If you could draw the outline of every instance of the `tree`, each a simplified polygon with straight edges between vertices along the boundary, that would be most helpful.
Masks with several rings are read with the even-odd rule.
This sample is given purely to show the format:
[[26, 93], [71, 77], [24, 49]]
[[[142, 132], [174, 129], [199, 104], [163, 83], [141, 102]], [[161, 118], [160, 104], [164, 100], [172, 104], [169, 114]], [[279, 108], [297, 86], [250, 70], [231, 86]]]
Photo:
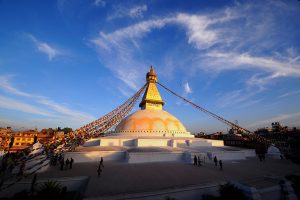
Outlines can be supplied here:
[[9, 149], [8, 152], [10, 151], [10, 147], [11, 149], [14, 143], [14, 138], [15, 137], [11, 136], [9, 145]]
[[246, 197], [242, 190], [241, 190], [232, 184], [228, 183], [227, 184], [221, 185], [219, 191], [221, 198], [222, 199], [226, 200], [227, 199], [233, 199], [233, 196], [235, 200], [245, 200], [246, 198]]
[[61, 130], [65, 133], [63, 134], [65, 134], [69, 133], [73, 131], [72, 128], [66, 127]]
[[34, 145], [37, 141], [37, 135], [35, 135], [34, 138]]
[[64, 191], [62, 185], [55, 181], [48, 181], [46, 182], [45, 182], [40, 186], [38, 191], [37, 194], [38, 199], [52, 199], [50, 200], [57, 199], [64, 199], [62, 198], [61, 198]]

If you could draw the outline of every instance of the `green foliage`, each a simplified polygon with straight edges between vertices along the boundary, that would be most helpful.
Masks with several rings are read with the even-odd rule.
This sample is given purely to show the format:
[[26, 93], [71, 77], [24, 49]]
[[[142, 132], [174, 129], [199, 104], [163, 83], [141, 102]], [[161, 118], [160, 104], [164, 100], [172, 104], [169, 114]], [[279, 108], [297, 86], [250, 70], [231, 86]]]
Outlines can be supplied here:
[[300, 176], [295, 175], [292, 175], [285, 177], [292, 182], [292, 186], [299, 200], [300, 198]]
[[221, 194], [221, 199], [230, 199], [241, 200], [245, 200], [246, 198], [246, 197], [242, 190], [239, 189], [232, 184], [228, 183], [227, 184], [221, 185], [219, 190], [220, 196]]
[[44, 183], [39, 187], [39, 189], [37, 193], [37, 197], [41, 198], [42, 199], [60, 199], [60, 198], [62, 191], [62, 187], [58, 182], [54, 181], [48, 181]]
[[13, 198], [15, 200], [24, 200], [31, 199], [29, 193], [25, 190], [23, 190], [23, 191], [16, 193]]
[[219, 200], [220, 198], [221, 197], [217, 197], [213, 195], [207, 194], [203, 194], [202, 196], [202, 200]]
[[219, 192], [219, 196], [217, 196], [209, 194], [203, 194], [202, 197], [203, 200], [226, 200], [230, 199], [239, 200], [245, 200], [247, 199], [243, 191], [233, 185], [234, 184], [227, 183], [223, 185], [220, 185]]
[[167, 196], [166, 195], [165, 200], [175, 200], [177, 199]]
[[24, 190], [15, 194], [13, 198], [7, 198], [7, 200], [42, 200], [72, 200], [78, 198], [78, 192], [76, 191], [71, 192], [67, 192], [67, 187], [64, 187], [56, 181], [49, 181], [39, 184], [36, 183], [36, 178], [33, 178], [31, 186], [32, 186], [37, 184], [37, 189], [35, 189], [31, 188], [30, 191], [28, 191]]
[[9, 145], [9, 149], [10, 148], [13, 146], [14, 141], [14, 137], [11, 137]]
[[62, 130], [64, 133], [65, 134], [69, 133], [73, 131], [72, 128], [65, 127], [65, 128], [62, 129]]

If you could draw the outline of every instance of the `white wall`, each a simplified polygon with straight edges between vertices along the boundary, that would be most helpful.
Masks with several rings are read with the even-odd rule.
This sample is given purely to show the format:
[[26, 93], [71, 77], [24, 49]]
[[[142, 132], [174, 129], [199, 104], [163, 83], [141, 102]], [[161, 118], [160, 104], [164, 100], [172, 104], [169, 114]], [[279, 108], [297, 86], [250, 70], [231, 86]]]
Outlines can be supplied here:
[[91, 162], [100, 161], [100, 160], [102, 156], [104, 160], [124, 160], [125, 158], [125, 151], [91, 151], [87, 152], [69, 152], [65, 153], [64, 158], [65, 156], [65, 160], [72, 157], [73, 158], [75, 163], [87, 162]]
[[218, 160], [242, 160], [246, 159], [245, 153], [242, 151], [216, 151], [214, 152], [208, 152], [207, 154], [210, 159], [213, 159], [215, 155], [216, 156]]
[[158, 147], [165, 147], [169, 146], [169, 145], [171, 141], [170, 139], [164, 139], [158, 138], [160, 139], [137, 139], [137, 146], [140, 147], [153, 147], [151, 146]]

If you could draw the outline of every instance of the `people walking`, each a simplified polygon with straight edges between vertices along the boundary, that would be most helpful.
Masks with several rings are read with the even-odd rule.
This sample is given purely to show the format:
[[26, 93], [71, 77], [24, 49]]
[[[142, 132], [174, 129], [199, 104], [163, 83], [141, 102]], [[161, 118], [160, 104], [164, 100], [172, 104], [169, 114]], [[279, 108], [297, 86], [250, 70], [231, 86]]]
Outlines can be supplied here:
[[97, 170], [98, 177], [100, 177], [102, 171], [101, 166], [99, 163]]
[[197, 156], [195, 154], [194, 157], [194, 164], [196, 167], [198, 163], [197, 159]]
[[64, 158], [61, 158], [60, 161], [60, 170], [63, 170], [64, 166]]
[[262, 160], [262, 154], [261, 155], [259, 152], [258, 157], [261, 163]]
[[103, 157], [101, 157], [100, 162], [99, 166], [100, 164], [100, 166], [104, 167], [103, 161], [104, 163]]
[[70, 165], [70, 169], [72, 169], [72, 166], [74, 162], [74, 160], [71, 156]]
[[265, 161], [265, 153], [262, 153], [262, 161]]
[[34, 174], [34, 176], [31, 183], [30, 192], [31, 194], [34, 193], [37, 183], [36, 184], [37, 180], [37, 174]]
[[65, 163], [66, 163], [66, 169], [70, 168], [69, 167], [70, 162], [68, 158], [67, 159]]
[[18, 176], [23, 176], [25, 168], [25, 162], [23, 161], [20, 166], [18, 174]]
[[220, 171], [221, 170], [223, 170], [223, 165], [222, 160], [219, 160]]
[[214, 156], [214, 161], [216, 167], [218, 165], [218, 161], [216, 156]]
[[198, 165], [200, 168], [201, 164], [201, 160], [199, 155], [198, 157]]

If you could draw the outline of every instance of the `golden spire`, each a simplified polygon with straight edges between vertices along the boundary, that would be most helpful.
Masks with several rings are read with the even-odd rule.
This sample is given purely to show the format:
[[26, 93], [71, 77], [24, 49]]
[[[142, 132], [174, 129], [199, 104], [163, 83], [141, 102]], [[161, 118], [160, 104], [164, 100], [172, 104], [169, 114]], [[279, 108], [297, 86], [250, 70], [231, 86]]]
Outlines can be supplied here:
[[158, 110], [162, 110], [162, 105], [163, 107], [164, 103], [156, 86], [157, 78], [156, 74], [152, 66], [150, 67], [150, 71], [147, 73], [146, 78], [148, 84], [146, 90], [144, 94], [141, 102], [139, 106], [143, 109]]

